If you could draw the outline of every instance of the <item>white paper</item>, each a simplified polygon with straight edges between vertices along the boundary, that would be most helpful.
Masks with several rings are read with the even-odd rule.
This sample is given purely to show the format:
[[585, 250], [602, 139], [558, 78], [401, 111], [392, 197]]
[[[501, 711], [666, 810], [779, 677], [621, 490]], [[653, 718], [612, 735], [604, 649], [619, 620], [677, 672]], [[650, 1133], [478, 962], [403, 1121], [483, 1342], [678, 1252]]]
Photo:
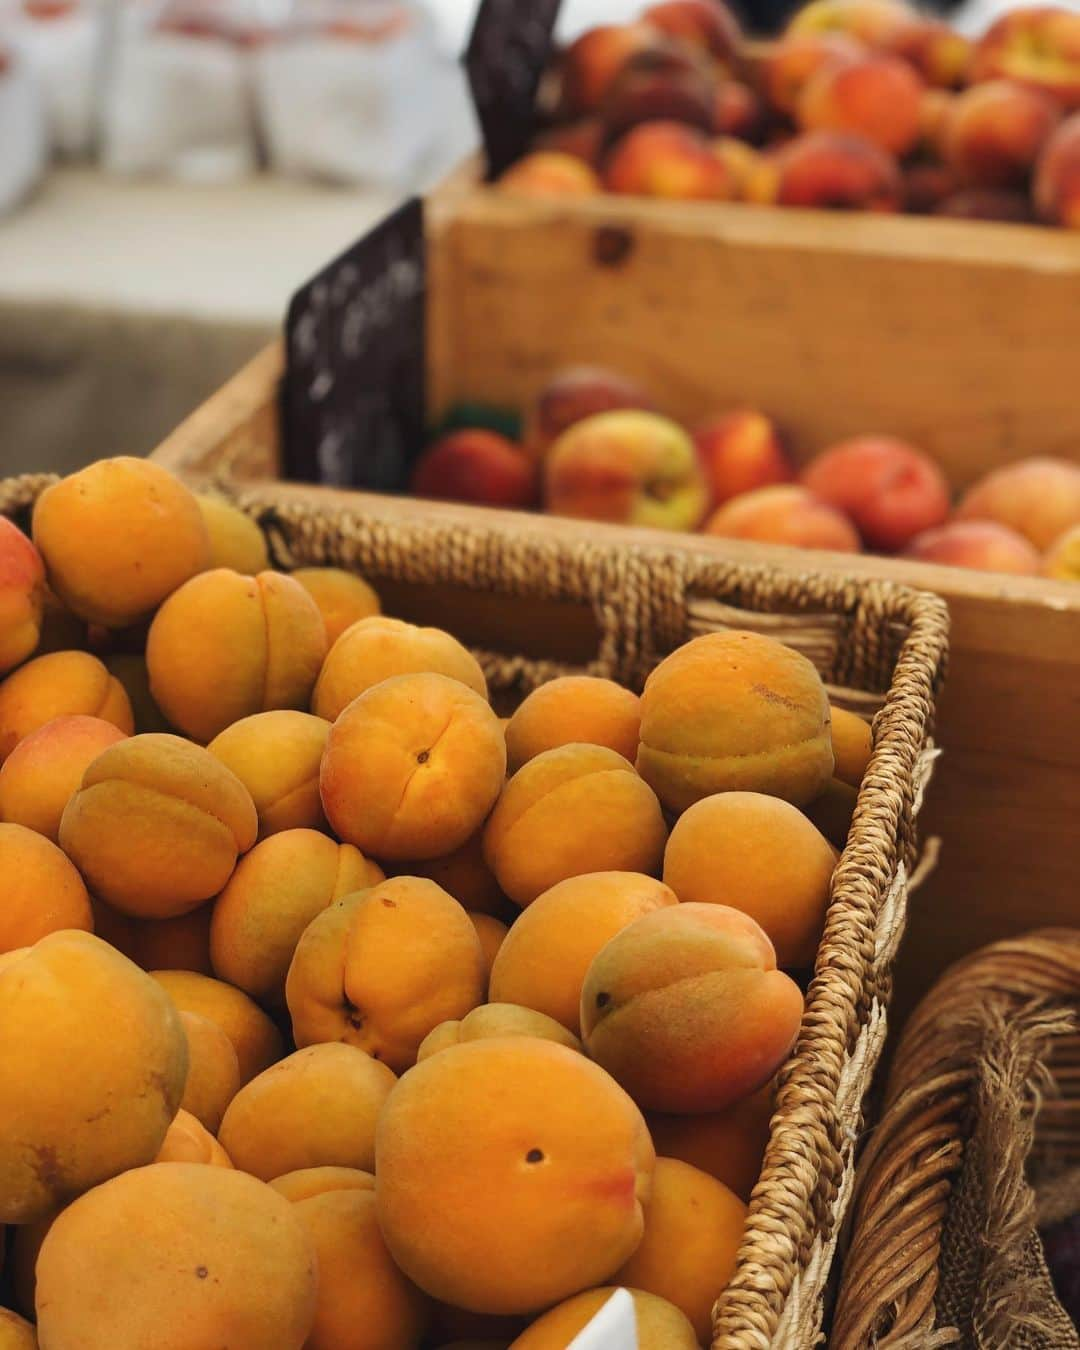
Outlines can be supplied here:
[[626, 1289], [618, 1289], [591, 1321], [572, 1341], [567, 1350], [638, 1350], [638, 1343], [635, 1311], [632, 1297]]

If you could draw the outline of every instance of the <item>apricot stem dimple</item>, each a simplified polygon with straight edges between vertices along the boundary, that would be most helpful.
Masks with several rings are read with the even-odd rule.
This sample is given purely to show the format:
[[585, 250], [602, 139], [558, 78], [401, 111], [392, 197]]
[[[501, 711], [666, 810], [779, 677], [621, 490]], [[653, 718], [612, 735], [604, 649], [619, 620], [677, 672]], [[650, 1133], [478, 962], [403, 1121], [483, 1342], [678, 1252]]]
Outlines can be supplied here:
[[596, 995], [596, 1004], [599, 1009], [605, 1007], [611, 1002], [611, 996], [607, 993], [601, 992]]
[[528, 1151], [525, 1159], [527, 1163], [534, 1164], [544, 1161], [544, 1153], [539, 1148], [533, 1148]]
[[426, 749], [421, 751], [417, 755], [417, 764], [424, 764], [428, 762], [430, 757], [430, 751]]
[[345, 1013], [347, 1022], [349, 1026], [358, 1031], [363, 1029], [364, 1023], [364, 1019], [358, 1008], [346, 997], [343, 1002], [343, 1006]]

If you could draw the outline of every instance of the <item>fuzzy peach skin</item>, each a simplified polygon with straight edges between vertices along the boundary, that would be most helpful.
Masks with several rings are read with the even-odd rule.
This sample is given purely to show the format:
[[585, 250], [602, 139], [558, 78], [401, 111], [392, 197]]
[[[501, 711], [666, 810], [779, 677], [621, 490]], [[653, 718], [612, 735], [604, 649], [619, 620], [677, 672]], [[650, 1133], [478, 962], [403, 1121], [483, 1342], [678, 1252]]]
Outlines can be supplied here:
[[154, 617], [147, 641], [146, 656], [153, 698], [171, 724], [203, 744], [243, 717], [277, 708], [306, 708], [327, 650], [326, 631], [319, 609], [307, 591], [289, 576], [270, 571], [249, 577], [225, 568], [199, 574], [169, 597]]
[[315, 830], [299, 829], [278, 833], [256, 845], [240, 862], [214, 904], [210, 928], [210, 952], [214, 973], [271, 1008], [284, 1008], [286, 977], [298, 940], [311, 920], [333, 903], [354, 892], [377, 884], [385, 878], [380, 868], [350, 844], [340, 844]]
[[45, 573], [42, 558], [33, 544], [10, 520], [0, 516], [0, 676], [15, 667], [34, 652], [40, 639], [44, 615]]
[[871, 726], [865, 719], [852, 712], [833, 706], [831, 710], [830, 732], [834, 754], [834, 776], [856, 789], [860, 786], [871, 757], [873, 745]]
[[[611, 1284], [576, 1295], [544, 1313], [510, 1345], [509, 1350], [564, 1350], [591, 1321], [619, 1287]], [[699, 1350], [700, 1343], [691, 1323], [681, 1311], [666, 1300], [640, 1290], [630, 1289], [633, 1301], [638, 1350]]]
[[972, 87], [953, 98], [943, 124], [941, 145], [944, 159], [955, 172], [963, 185], [999, 189], [1023, 189], [1042, 150], [1061, 118], [1060, 108], [1050, 97], [1007, 80], [995, 80]]
[[0, 763], [4, 762], [20, 741], [58, 717], [82, 715], [109, 722], [127, 736], [134, 730], [131, 706], [124, 690], [97, 658], [85, 652], [65, 651], [37, 657], [10, 673], [0, 684]]
[[38, 1350], [38, 1342], [34, 1326], [8, 1309], [0, 1307], [0, 1350]]
[[210, 541], [199, 506], [193, 494], [174, 476], [151, 461], [129, 456], [98, 461], [46, 489], [35, 502], [32, 527], [34, 541], [44, 558], [50, 587], [69, 609], [87, 621], [119, 629], [147, 616], [183, 583], [210, 564]]
[[548, 681], [527, 696], [510, 719], [506, 731], [509, 770], [514, 773], [526, 762], [547, 750], [574, 743], [585, 743], [606, 746], [632, 761], [638, 747], [640, 724], [640, 702], [636, 695], [611, 680], [585, 676], [565, 676]]
[[68, 801], [80, 785], [84, 772], [99, 753], [124, 737], [125, 733], [113, 724], [102, 719], [84, 715], [70, 715], [53, 719], [22, 739], [0, 767], [0, 820], [22, 824], [56, 843], [61, 816]]
[[1062, 123], [1046, 144], [1036, 166], [1034, 185], [1034, 198], [1040, 218], [1048, 222], [1076, 230], [1080, 229], [1080, 113], [1075, 113]]
[[803, 133], [780, 147], [772, 161], [774, 185], [770, 188], [767, 177], [761, 183], [764, 204], [825, 209], [862, 210], [890, 213], [898, 210], [902, 201], [902, 179], [895, 159], [865, 137], [848, 132], [823, 130]]
[[724, 905], [684, 903], [643, 916], [610, 940], [592, 962], [581, 992], [581, 1029], [587, 1052], [614, 1076], [642, 1108], [670, 1113], [719, 1111], [760, 1088], [772, 1077], [794, 1044], [804, 1006], [798, 985], [776, 968], [774, 949], [760, 926], [746, 914]]
[[642, 735], [636, 768], [670, 812], [681, 812], [700, 799], [716, 792], [736, 790], [765, 792], [800, 805], [815, 798], [833, 774], [833, 755], [829, 733], [829, 702], [819, 675], [807, 658], [769, 637], [736, 630], [696, 637], [663, 660], [648, 677], [642, 697]]
[[222, 498], [206, 494], [194, 494], [210, 541], [209, 569], [227, 568], [246, 574], [254, 574], [268, 569], [271, 565], [265, 537], [253, 519]]
[[846, 515], [797, 484], [779, 484], [774, 486], [760, 487], [732, 498], [707, 519], [702, 532], [713, 536], [782, 544], [791, 547], [828, 549], [835, 552], [860, 552], [859, 535]]
[[166, 992], [179, 1011], [193, 1013], [211, 1022], [227, 1036], [236, 1053], [241, 1087], [282, 1057], [285, 1051], [281, 1033], [271, 1019], [243, 992], [223, 982], [198, 973], [179, 970], [155, 970], [150, 974]]
[[430, 1317], [430, 1301], [395, 1266], [379, 1230], [375, 1209], [375, 1177], [369, 1172], [343, 1167], [314, 1167], [293, 1171], [274, 1180], [270, 1186], [290, 1202], [316, 1253], [318, 1268], [318, 1300], [314, 1324], [304, 1350], [418, 1350]]
[[91, 933], [68, 930], [51, 934], [33, 945], [0, 955], [0, 1020], [5, 1032], [0, 1048], [0, 1222], [26, 1223], [122, 1170], [148, 1163], [155, 1156], [180, 1103], [188, 1066], [186, 1041], [175, 1007], [150, 977]]
[[333, 722], [355, 698], [380, 682], [394, 676], [424, 673], [435, 673], [460, 681], [483, 698], [487, 698], [486, 680], [477, 660], [452, 636], [440, 629], [419, 627], [396, 619], [379, 616], [359, 621], [346, 630], [329, 651], [313, 693], [312, 712]]
[[301, 711], [281, 709], [251, 715], [236, 722], [218, 734], [206, 747], [211, 754], [233, 772], [250, 792], [257, 811], [260, 838], [296, 828], [328, 829], [319, 794], [319, 770], [331, 727], [325, 719]]
[[396, 1262], [411, 1279], [433, 1296], [476, 1313], [509, 1313], [535, 1311], [610, 1277], [640, 1242], [655, 1153], [642, 1116], [625, 1092], [601, 1069], [579, 1053], [546, 1040], [511, 1037], [462, 1043], [431, 1056], [399, 1080], [383, 1109], [376, 1130], [376, 1204], [381, 1231]]
[[541, 388], [526, 413], [523, 439], [527, 449], [535, 458], [542, 458], [550, 446], [571, 426], [597, 413], [625, 409], [654, 410], [653, 400], [637, 382], [621, 374], [598, 367], [574, 366], [556, 371]]
[[1047, 552], [1043, 562], [1043, 571], [1046, 576], [1059, 580], [1080, 580], [1080, 523], [1067, 530], [1058, 538]]
[[314, 600], [323, 617], [329, 647], [350, 626], [361, 619], [380, 615], [381, 604], [378, 594], [370, 584], [357, 574], [333, 567], [311, 567], [294, 570], [290, 575], [304, 587]]
[[678, 1159], [713, 1176], [747, 1204], [759, 1177], [769, 1137], [776, 1085], [770, 1082], [756, 1092], [717, 1113], [686, 1115], [648, 1114], [647, 1121], [656, 1148], [664, 1157]]
[[862, 55], [863, 47], [845, 33], [824, 31], [819, 33], [791, 34], [771, 43], [762, 56], [761, 83], [767, 98], [774, 109], [793, 118], [806, 83], [824, 66], [842, 59], [850, 59]]
[[923, 82], [907, 62], [886, 54], [869, 53], [827, 63], [808, 80], [800, 95], [797, 110], [798, 123], [805, 131], [833, 131], [863, 136], [888, 153], [902, 157], [914, 147], [920, 136]]
[[483, 831], [478, 831], [459, 848], [439, 858], [423, 860], [405, 860], [388, 864], [387, 875], [423, 877], [433, 881], [457, 900], [467, 911], [496, 916], [504, 912], [507, 902], [483, 855]]
[[153, 1161], [160, 1163], [194, 1163], [210, 1166], [231, 1168], [233, 1165], [224, 1148], [196, 1117], [181, 1108], [170, 1124], [160, 1150]]
[[65, 929], [93, 931], [94, 925], [89, 897], [79, 873], [60, 849], [41, 834], [18, 823], [0, 823], [0, 875], [3, 879], [2, 903], [0, 907], [0, 953], [30, 946], [50, 933]]
[[146, 734], [121, 740], [101, 753], [84, 773], [80, 790], [69, 801], [60, 822], [59, 841], [97, 896], [124, 912], [141, 918], [170, 918], [185, 914], [221, 890], [238, 860], [256, 841], [257, 817], [250, 795], [239, 779], [207, 751], [179, 737], [163, 734]]
[[728, 791], [702, 799], [689, 808], [674, 825], [665, 853], [663, 878], [682, 902], [715, 903], [733, 907], [755, 918], [774, 945], [777, 965], [788, 969], [812, 966], [823, 929], [837, 852], [799, 809], [779, 798], [753, 792]]
[[1080, 523], [1080, 466], [1067, 460], [1044, 457], [1032, 457], [991, 472], [968, 490], [961, 499], [955, 514], [957, 520], [990, 520], [1014, 530], [1024, 536], [1038, 551], [1046, 551], [1068, 529]]
[[600, 181], [593, 169], [577, 156], [553, 150], [535, 150], [525, 155], [502, 174], [496, 185], [501, 191], [518, 196], [534, 198], [592, 196], [600, 191]]
[[490, 997], [493, 1001], [518, 1004], [551, 1017], [575, 1035], [579, 1035], [581, 988], [593, 958], [612, 937], [642, 915], [679, 902], [673, 890], [652, 877], [632, 872], [611, 871], [575, 876], [557, 884], [539, 896], [513, 924], [497, 955], [491, 974]]
[[371, 1170], [374, 1164], [375, 1125], [379, 1113], [396, 1081], [394, 1073], [383, 1063], [351, 1045], [332, 1042], [308, 1046], [277, 1062], [239, 1090], [227, 1108], [217, 1136], [237, 1167], [267, 1181], [296, 1169], [320, 1166], [342, 1166]]
[[443, 675], [426, 673], [388, 678], [356, 698], [334, 723], [321, 765], [320, 793], [327, 818], [336, 835], [380, 859], [395, 860], [441, 857], [463, 845], [479, 829], [497, 799], [505, 778], [506, 746], [500, 723], [484, 699], [460, 682]]
[[908, 5], [892, 0], [814, 0], [796, 12], [788, 24], [786, 35], [842, 33], [871, 48], [880, 47], [905, 30], [917, 15]]
[[191, 1163], [161, 1163], [132, 1170], [83, 1195], [57, 1218], [43, 1242], [38, 1262], [36, 1303], [41, 1344], [54, 1350], [205, 1350], [226, 1344], [233, 1350], [301, 1350], [311, 1329], [316, 1309], [317, 1271], [314, 1249], [288, 1201], [262, 1183], [238, 1170]]
[[695, 429], [694, 438], [710, 489], [713, 503], [718, 506], [741, 494], [772, 485], [790, 482], [794, 477], [794, 469], [777, 427], [768, 417], [751, 409], [741, 409], [712, 418]]
[[730, 175], [725, 164], [712, 153], [706, 133], [677, 121], [658, 120], [638, 124], [621, 137], [605, 158], [602, 173], [602, 185], [610, 193], [682, 200], [729, 200], [733, 195]]
[[635, 53], [655, 46], [660, 39], [656, 28], [641, 22], [620, 25], [602, 25], [591, 28], [570, 44], [562, 55], [559, 66], [563, 108], [567, 114], [581, 116], [597, 112], [610, 86], [629, 57]]
[[221, 1028], [206, 1018], [192, 1012], [180, 1012], [179, 1016], [187, 1040], [189, 1069], [180, 1108], [192, 1115], [210, 1132], [216, 1135], [226, 1108], [240, 1087], [239, 1061], [232, 1043]]
[[490, 915], [466, 911], [481, 944], [485, 977], [484, 986], [484, 997], [487, 997], [488, 985], [491, 970], [495, 959], [508, 931], [508, 926]]
[[997, 78], [1006, 78], [1049, 94], [1069, 110], [1080, 109], [1080, 15], [1067, 6], [1048, 5], [1014, 10], [1002, 15], [987, 30], [976, 45], [970, 77], [974, 83]]
[[508, 782], [485, 827], [484, 854], [503, 891], [522, 909], [559, 881], [590, 872], [613, 870], [650, 873], [657, 870], [667, 834], [660, 806], [652, 789], [619, 753], [602, 746], [573, 744], [546, 751], [527, 762]]
[[906, 548], [904, 556], [925, 562], [1022, 575], [1038, 574], [1040, 561], [1038, 552], [1025, 538], [1014, 530], [993, 521], [972, 520], [951, 522], [916, 536]]
[[299, 940], [287, 977], [286, 994], [295, 1043], [301, 1047], [327, 1041], [344, 1041], [368, 1053], [400, 1073], [414, 1063], [422, 1039], [442, 1021], [460, 1018], [483, 1001], [485, 976], [482, 947], [468, 915], [456, 901], [434, 883], [422, 878], [399, 877], [346, 897], [323, 911], [309, 925]]
[[434, 1029], [421, 1044], [417, 1058], [418, 1063], [454, 1045], [478, 1040], [502, 1037], [533, 1037], [547, 1040], [583, 1053], [583, 1047], [579, 1039], [553, 1018], [525, 1007], [510, 1003], [492, 1002], [476, 1008], [462, 1019], [444, 1022]]
[[523, 447], [496, 432], [481, 428], [470, 428], [447, 433], [427, 447], [416, 462], [410, 477], [410, 491], [417, 497], [462, 502], [512, 509], [535, 506], [538, 493], [536, 463]]
[[176, 969], [211, 975], [210, 942], [211, 903], [203, 903], [195, 909], [174, 918], [158, 919], [136, 919], [113, 908], [92, 897], [96, 932], [145, 970]]

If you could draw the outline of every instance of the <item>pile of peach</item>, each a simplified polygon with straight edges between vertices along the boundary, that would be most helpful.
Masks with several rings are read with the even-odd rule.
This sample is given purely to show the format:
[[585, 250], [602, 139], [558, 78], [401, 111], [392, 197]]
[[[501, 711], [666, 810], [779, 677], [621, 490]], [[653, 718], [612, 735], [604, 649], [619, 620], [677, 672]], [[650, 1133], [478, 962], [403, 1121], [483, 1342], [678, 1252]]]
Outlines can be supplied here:
[[475, 658], [448, 633], [382, 617], [376, 595], [360, 578], [332, 569], [270, 571], [263, 536], [230, 505], [196, 497], [152, 463], [122, 458], [98, 463], [48, 489], [35, 505], [31, 539], [4, 521], [0, 544], [0, 1225], [7, 1225], [0, 1342], [6, 1350], [418, 1350], [422, 1347], [561, 1350], [618, 1285], [634, 1290], [642, 1350], [692, 1350], [710, 1341], [710, 1309], [733, 1269], [768, 1133], [774, 1078], [800, 1030], [804, 979], [822, 934], [833, 871], [872, 746], [866, 722], [835, 709], [807, 659], [771, 639], [735, 630], [696, 638], [659, 663], [639, 696], [606, 679], [570, 676], [539, 686], [503, 723]]
[[499, 180], [505, 190], [533, 196], [580, 197], [602, 192], [677, 199], [701, 199], [1047, 223], [1080, 229], [1080, 12], [1051, 6], [1016, 10], [998, 19], [976, 43], [897, 0], [814, 0], [794, 16], [783, 38], [760, 51], [743, 42], [737, 22], [722, 0], [660, 0], [633, 22], [591, 29], [559, 54], [541, 99], [546, 122], [533, 148]]
[[525, 415], [520, 442], [481, 427], [454, 431], [437, 439], [418, 460], [410, 486], [418, 496], [493, 506], [542, 509], [563, 516], [684, 531], [698, 529], [715, 536], [843, 552], [874, 551], [981, 570], [1080, 580], [1080, 464], [1052, 458], [1029, 458], [989, 473], [953, 503], [949, 484], [931, 456], [898, 438], [884, 435], [856, 436], [827, 449], [799, 469], [775, 424], [761, 412], [745, 409], [717, 415], [688, 430], [658, 413], [649, 394], [633, 381], [604, 369], [579, 367], [560, 372], [545, 385]]

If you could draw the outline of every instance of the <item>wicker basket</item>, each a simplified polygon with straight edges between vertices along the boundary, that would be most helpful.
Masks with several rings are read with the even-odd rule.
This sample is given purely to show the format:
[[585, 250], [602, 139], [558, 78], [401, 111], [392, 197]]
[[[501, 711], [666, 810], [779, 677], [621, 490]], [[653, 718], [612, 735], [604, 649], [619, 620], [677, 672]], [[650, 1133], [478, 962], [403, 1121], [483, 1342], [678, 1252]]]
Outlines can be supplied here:
[[952, 1345], [971, 1350], [1080, 1350], [1080, 1339], [1055, 1297], [1035, 1226], [1080, 1212], [1080, 930], [1059, 928], [992, 945], [953, 966], [918, 1007], [897, 1047], [882, 1117], [860, 1162], [842, 1283], [830, 1345], [833, 1350], [921, 1350]]
[[[812, 1347], [819, 1340], [826, 1283], [853, 1180], [853, 1156], [865, 1095], [884, 1040], [893, 959], [904, 925], [915, 850], [914, 820], [934, 753], [930, 741], [935, 699], [947, 649], [947, 612], [939, 598], [884, 582], [861, 582], [727, 562], [711, 554], [575, 540], [502, 523], [464, 524], [422, 514], [388, 520], [329, 493], [300, 500], [272, 486], [244, 493], [236, 500], [265, 530], [278, 566], [336, 564], [385, 582], [396, 600], [425, 591], [480, 593], [520, 632], [522, 614], [557, 601], [588, 606], [595, 619], [598, 650], [578, 667], [637, 688], [660, 657], [698, 632], [734, 627], [755, 629], [787, 642], [814, 661], [837, 701], [874, 715], [874, 747], [847, 845], [834, 876], [831, 903], [796, 1049], [782, 1071], [770, 1141], [733, 1280], [716, 1305], [714, 1350]], [[509, 702], [568, 667], [565, 662], [490, 650], [479, 653], [494, 694]], [[18, 515], [51, 479], [39, 476], [0, 483], [0, 511]], [[446, 600], [442, 621], [454, 628], [453, 604]]]

